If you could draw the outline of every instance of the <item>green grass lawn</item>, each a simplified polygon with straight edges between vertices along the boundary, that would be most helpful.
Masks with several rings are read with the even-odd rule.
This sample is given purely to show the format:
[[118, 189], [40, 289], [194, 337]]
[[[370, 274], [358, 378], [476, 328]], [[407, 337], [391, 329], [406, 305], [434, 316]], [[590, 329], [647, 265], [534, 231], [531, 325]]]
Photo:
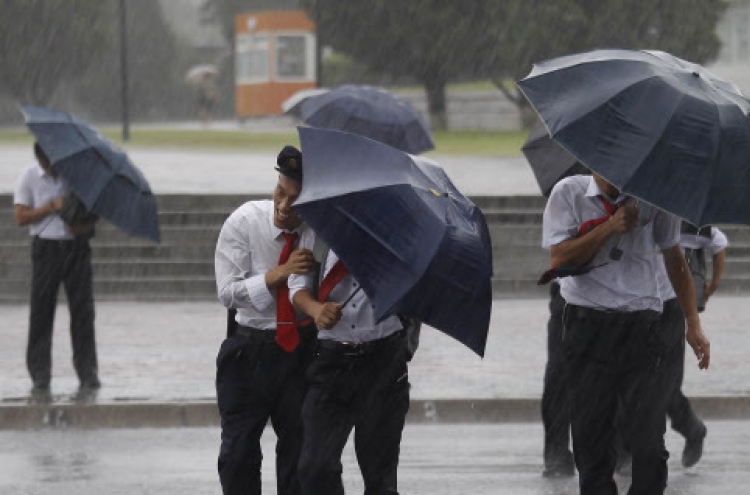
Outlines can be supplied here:
[[[295, 130], [272, 132], [262, 132], [242, 130], [223, 130], [201, 129], [196, 130], [139, 128], [131, 128], [130, 137], [127, 147], [159, 147], [183, 149], [250, 150], [278, 150], [282, 144], [300, 144]], [[527, 131], [441, 131], [434, 134], [436, 149], [427, 154], [498, 156], [516, 155], [520, 152], [520, 148], [526, 136]], [[23, 129], [0, 129], [0, 144], [32, 144], [31, 134]], [[121, 129], [113, 127], [102, 127], [100, 131], [116, 143], [121, 145]]]

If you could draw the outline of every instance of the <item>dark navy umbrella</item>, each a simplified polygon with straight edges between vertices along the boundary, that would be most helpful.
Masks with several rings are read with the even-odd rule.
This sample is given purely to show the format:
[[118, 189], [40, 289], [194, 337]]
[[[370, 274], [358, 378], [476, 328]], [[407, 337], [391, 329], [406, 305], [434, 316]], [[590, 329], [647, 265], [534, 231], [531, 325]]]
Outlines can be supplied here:
[[311, 126], [346, 131], [371, 138], [408, 153], [417, 154], [435, 148], [430, 132], [421, 115], [414, 107], [381, 88], [363, 85], [343, 85], [328, 91], [323, 94], [307, 97], [298, 105], [298, 113], [303, 122]]
[[108, 220], [129, 234], [160, 242], [158, 214], [155, 199], [143, 174], [130, 160], [126, 154], [82, 119], [67, 112], [43, 108], [24, 106], [22, 110], [26, 124], [58, 173], [68, 182], [71, 188], [89, 210]]
[[376, 141], [355, 134], [316, 128], [299, 128], [304, 164], [304, 176], [302, 192], [294, 207], [308, 224], [326, 241], [360, 283], [373, 304], [376, 318], [380, 320], [395, 313], [411, 316], [452, 336], [480, 355], [484, 354], [492, 302], [492, 256], [489, 233], [482, 212], [456, 189], [442, 169], [429, 159], [407, 154]]
[[552, 137], [586, 166], [623, 191], [679, 216], [693, 224], [735, 223], [750, 224], [750, 104], [735, 86], [720, 79], [703, 68], [663, 52], [624, 50], [598, 50], [557, 58], [537, 64], [518, 85], [545, 123]]
[[578, 162], [576, 158], [550, 137], [543, 122], [537, 121], [528, 136], [521, 149], [531, 167], [543, 196], [548, 197], [555, 184], [561, 179], [571, 175], [582, 174], [590, 174], [589, 170]]

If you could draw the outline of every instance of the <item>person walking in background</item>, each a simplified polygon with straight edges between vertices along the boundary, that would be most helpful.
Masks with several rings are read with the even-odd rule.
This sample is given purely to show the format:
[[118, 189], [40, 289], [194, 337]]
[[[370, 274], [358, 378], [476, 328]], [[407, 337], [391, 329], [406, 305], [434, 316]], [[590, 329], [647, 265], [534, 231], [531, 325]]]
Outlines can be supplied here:
[[664, 443], [666, 403], [660, 385], [662, 351], [657, 332], [662, 305], [655, 275], [658, 265], [658, 251], [662, 250], [667, 273], [688, 321], [687, 339], [699, 360], [699, 367], [706, 368], [710, 365], [710, 345], [703, 333], [696, 308], [694, 292], [682, 251], [679, 246], [680, 223], [677, 218], [649, 205], [639, 205], [601, 177], [595, 175], [564, 178], [553, 188], [543, 216], [543, 247], [549, 249], [552, 269], [576, 266], [590, 269], [561, 279], [561, 293], [566, 302], [564, 311], [562, 348], [573, 441], [573, 451], [582, 495], [602, 495], [618, 493], [613, 477], [617, 459], [615, 451], [615, 420], [619, 409], [630, 421], [623, 435], [631, 449], [633, 458], [632, 494], [661, 494], [666, 489], [668, 453]]
[[277, 437], [276, 454], [277, 494], [296, 495], [300, 493], [297, 468], [302, 438], [300, 410], [306, 390], [304, 374], [315, 342], [314, 327], [300, 325], [288, 296], [287, 280], [291, 274], [307, 274], [313, 267], [312, 251], [298, 248], [299, 243], [313, 234], [291, 207], [302, 191], [302, 154], [292, 146], [285, 146], [279, 154], [277, 160], [278, 181], [271, 200], [249, 201], [233, 212], [222, 226], [216, 247], [215, 266], [218, 295], [225, 307], [236, 309], [234, 329], [223, 342], [217, 358], [216, 387], [222, 429], [218, 471], [224, 494], [261, 494], [261, 454], [260, 439], [269, 418]]
[[331, 250], [320, 262], [322, 266], [320, 289], [316, 290], [313, 274], [294, 275], [289, 279], [290, 295], [296, 307], [313, 318], [318, 328], [318, 350], [308, 372], [309, 390], [302, 409], [304, 436], [299, 471], [303, 495], [343, 495], [341, 454], [353, 429], [356, 456], [364, 482], [366, 494], [397, 494], [397, 472], [402, 434], [409, 405], [408, 350], [403, 322], [395, 314], [376, 324], [372, 304], [346, 267]]
[[80, 383], [79, 398], [90, 398], [100, 386], [95, 340], [93, 280], [89, 239], [93, 231], [95, 218], [88, 222], [66, 224], [60, 214], [70, 193], [69, 186], [57, 173], [39, 144], [35, 142], [34, 149], [37, 163], [27, 167], [21, 174], [14, 191], [15, 218], [18, 226], [28, 226], [32, 241], [32, 279], [28, 341], [26, 362], [33, 383], [32, 398], [42, 401], [51, 400], [52, 334], [59, 287], [63, 284], [68, 302], [74, 367]]
[[[671, 427], [686, 439], [681, 460], [684, 467], [689, 468], [698, 463], [702, 456], [704, 442], [707, 432], [705, 424], [697, 417], [689, 401], [682, 391], [684, 372], [685, 344], [685, 317], [673, 288], [669, 280], [662, 257], [657, 274], [657, 281], [663, 304], [663, 309], [659, 324], [659, 333], [664, 349], [663, 381], [664, 394], [668, 399], [666, 412], [671, 421]], [[680, 245], [684, 250], [691, 270], [695, 288], [697, 309], [701, 312], [709, 298], [719, 286], [723, 269], [726, 248], [728, 244], [726, 236], [717, 228], [709, 226], [699, 229], [683, 221], [681, 229]], [[630, 453], [627, 445], [624, 441], [618, 462], [618, 471], [625, 475], [630, 466]], [[705, 261], [702, 257], [705, 248], [713, 253], [713, 272], [710, 284], [705, 284]], [[629, 420], [622, 417], [622, 421], [626, 426]]]

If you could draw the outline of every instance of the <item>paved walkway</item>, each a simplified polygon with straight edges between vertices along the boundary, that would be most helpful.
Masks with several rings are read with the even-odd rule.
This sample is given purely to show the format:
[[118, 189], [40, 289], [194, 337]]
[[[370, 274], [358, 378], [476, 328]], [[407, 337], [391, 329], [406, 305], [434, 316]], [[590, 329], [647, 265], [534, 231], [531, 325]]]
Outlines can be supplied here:
[[[221, 491], [216, 470], [220, 433], [218, 428], [73, 430], [0, 431], [0, 493], [38, 495], [77, 495], [84, 493], [103, 495], [141, 494], [160, 495], [219, 495]], [[404, 431], [398, 476], [400, 493], [407, 495], [423, 494], [438, 495], [572, 495], [577, 493], [577, 477], [553, 480], [542, 478], [542, 430], [539, 424], [511, 424], [485, 425], [407, 425]], [[708, 422], [709, 433], [703, 458], [696, 467], [685, 471], [679, 461], [683, 443], [680, 437], [670, 431], [666, 437], [670, 453], [667, 495], [719, 495], [747, 493], [750, 480], [747, 422]], [[363, 485], [350, 441], [342, 457], [344, 487], [348, 494], [363, 493]], [[273, 435], [268, 429], [263, 438], [263, 494], [275, 494]], [[626, 493], [629, 477], [615, 476], [621, 493]]]
[[[270, 195], [276, 183], [277, 175], [274, 171], [276, 152], [196, 151], [145, 148], [127, 148], [128, 155], [144, 174], [156, 194], [174, 193], [205, 194], [231, 193], [266, 194]], [[530, 167], [522, 157], [474, 157], [429, 155], [443, 167], [458, 189], [466, 195], [539, 195], [539, 190]], [[0, 193], [12, 193], [18, 175], [23, 168], [34, 160], [32, 150], [18, 145], [0, 145]], [[280, 140], [279, 149], [286, 143]]]
[[[178, 303], [105, 302], [97, 304], [97, 337], [101, 378], [104, 384], [98, 400], [105, 402], [134, 401], [156, 402], [163, 401], [178, 402], [212, 400], [215, 396], [214, 385], [215, 357], [225, 332], [225, 311], [218, 302]], [[546, 354], [547, 301], [543, 299], [495, 300], [485, 358], [481, 359], [461, 344], [429, 327], [423, 329], [421, 346], [411, 365], [412, 397], [418, 400], [540, 398]], [[712, 361], [710, 370], [699, 371], [692, 355], [688, 355], [684, 390], [688, 395], [704, 397], [750, 395], [750, 361], [747, 357], [750, 346], [750, 308], [746, 297], [716, 296], [703, 316], [705, 330], [712, 343]], [[24, 362], [27, 331], [28, 306], [23, 305], [1, 306], [4, 330], [0, 334], [0, 398], [5, 404], [16, 402], [28, 394], [29, 382]], [[56, 313], [52, 392], [63, 402], [75, 391], [77, 384], [71, 361], [67, 308], [61, 304]]]

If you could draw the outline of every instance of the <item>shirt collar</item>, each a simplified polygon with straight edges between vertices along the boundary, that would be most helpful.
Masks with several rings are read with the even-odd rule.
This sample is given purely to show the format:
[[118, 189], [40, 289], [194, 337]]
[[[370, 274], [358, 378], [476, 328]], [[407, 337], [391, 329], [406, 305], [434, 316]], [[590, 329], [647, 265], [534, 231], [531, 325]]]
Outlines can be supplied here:
[[[593, 197], [602, 196], [606, 199], [610, 200], [611, 198], [605, 193], [601, 191], [592, 174], [589, 179], [589, 183], [586, 192], [585, 197]], [[620, 193], [616, 199], [615, 197], [614, 204], [622, 203], [627, 200], [629, 196], [625, 194]]]
[[49, 177], [50, 179], [54, 179], [54, 177], [50, 174], [37, 162], [36, 165], [36, 170], [39, 177]]
[[[277, 239], [281, 237], [284, 232], [290, 232], [283, 229], [279, 229], [275, 224], [274, 219], [275, 211], [275, 207], [271, 208], [270, 222], [272, 235], [273, 239]], [[297, 232], [301, 237], [303, 227], [305, 226], [304, 222], [298, 226], [295, 230], [291, 231], [292, 233]]]

